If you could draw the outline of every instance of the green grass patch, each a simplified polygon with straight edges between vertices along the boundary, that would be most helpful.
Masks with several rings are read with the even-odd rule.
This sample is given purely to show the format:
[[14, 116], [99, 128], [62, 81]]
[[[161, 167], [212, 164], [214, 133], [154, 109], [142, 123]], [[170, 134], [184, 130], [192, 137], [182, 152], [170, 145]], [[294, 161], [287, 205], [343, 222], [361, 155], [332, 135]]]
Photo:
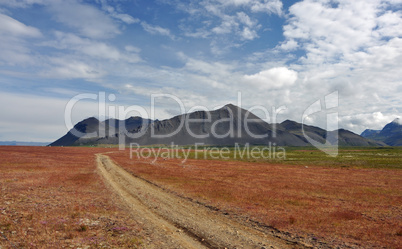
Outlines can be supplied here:
[[[244, 155], [244, 148], [227, 147], [230, 149], [221, 155], [217, 152], [208, 147], [197, 148], [197, 151], [192, 151], [188, 154], [188, 158], [193, 159], [216, 160], [235, 160], [253, 162], [272, 163], [307, 166], [322, 166], [348, 168], [369, 168], [392, 169], [402, 169], [402, 147], [343, 147], [339, 148], [337, 156], [333, 157], [314, 147], [281, 147], [284, 149], [279, 151], [271, 149], [263, 151], [264, 146], [251, 146]], [[248, 155], [255, 147], [258, 151], [262, 151], [262, 156], [253, 157]], [[185, 154], [179, 151], [178, 155], [184, 159]]]

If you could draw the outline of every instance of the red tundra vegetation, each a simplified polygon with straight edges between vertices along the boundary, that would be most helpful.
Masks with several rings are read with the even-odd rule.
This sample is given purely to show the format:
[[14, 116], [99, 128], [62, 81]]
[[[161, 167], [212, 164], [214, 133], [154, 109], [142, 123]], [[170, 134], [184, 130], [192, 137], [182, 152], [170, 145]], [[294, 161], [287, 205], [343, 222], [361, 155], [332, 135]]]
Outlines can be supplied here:
[[[132, 174], [148, 180], [176, 194], [205, 204], [241, 222], [269, 230], [278, 229], [284, 237], [304, 241], [310, 245], [317, 241], [321, 247], [400, 248], [402, 241], [402, 171], [397, 169], [367, 169], [314, 166], [305, 166], [256, 162], [190, 159], [183, 164], [180, 159], [158, 159], [153, 164], [152, 159], [130, 159], [129, 151], [116, 151], [106, 154]], [[0, 247], [5, 248], [133, 248], [146, 246], [153, 236], [131, 218], [124, 204], [110, 189], [97, 172], [94, 154], [112, 151], [114, 149], [73, 147], [0, 147]]]
[[130, 154], [126, 151], [109, 154], [116, 162], [134, 175], [144, 178], [178, 194], [217, 208], [223, 212], [243, 221], [268, 226], [286, 233], [291, 237], [310, 243], [315, 240], [323, 242], [330, 246], [345, 246], [369, 248], [374, 247], [399, 248], [402, 244], [402, 170], [360, 169], [315, 166], [311, 167], [266, 163], [256, 163], [237, 161], [209, 160], [199, 160], [189, 159], [184, 163], [179, 159], [167, 159], [159, 158], [154, 162], [152, 157], [147, 160], [134, 158], [130, 159]]
[[0, 149], [0, 187], [1, 191], [0, 200], [0, 247], [6, 248], [129, 248], [141, 247], [144, 235], [140, 226], [130, 218], [124, 207], [105, 186], [104, 182], [96, 172], [95, 153], [105, 152], [105, 149], [83, 148], [27, 147], [2, 147]]

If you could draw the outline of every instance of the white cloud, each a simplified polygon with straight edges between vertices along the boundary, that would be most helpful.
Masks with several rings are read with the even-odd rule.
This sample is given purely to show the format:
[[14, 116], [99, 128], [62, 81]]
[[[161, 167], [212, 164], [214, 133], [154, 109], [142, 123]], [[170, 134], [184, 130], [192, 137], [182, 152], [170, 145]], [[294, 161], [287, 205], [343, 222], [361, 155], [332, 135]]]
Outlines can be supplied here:
[[387, 124], [391, 122], [396, 118], [400, 117], [400, 113], [389, 113], [385, 114], [381, 112], [375, 112], [371, 113], [363, 113], [357, 114], [350, 116], [341, 116], [340, 121], [346, 129], [349, 129], [355, 131], [360, 135], [365, 129], [369, 129], [380, 130]]
[[[171, 87], [152, 88], [148, 87], [135, 86], [128, 84], [125, 85], [126, 90], [133, 92], [133, 93], [147, 97], [149, 97], [153, 94], [169, 94], [178, 98], [185, 108], [190, 108], [194, 106], [199, 105], [199, 103], [204, 103], [208, 102], [208, 97], [200, 95], [196, 93], [190, 89], [179, 89]], [[172, 104], [172, 99], [168, 97], [166, 102]], [[173, 105], [177, 105], [177, 101], [173, 101]], [[171, 118], [171, 116], [165, 118]], [[165, 108], [168, 109], [170, 108]]]
[[225, 7], [226, 8], [229, 6], [241, 7], [245, 7], [250, 9], [254, 12], [265, 12], [269, 14], [274, 14], [281, 15], [282, 13], [282, 9], [283, 5], [281, 0], [217, 0], [215, 1], [207, 1], [209, 5], [209, 6], [213, 6], [219, 8]]
[[41, 32], [36, 28], [29, 26], [26, 25], [6, 15], [0, 13], [0, 35], [4, 36], [8, 36], [27, 37], [33, 37], [37, 38], [42, 36]]
[[82, 36], [99, 39], [113, 37], [121, 33], [120, 29], [116, 22], [107, 15], [98, 9], [90, 5], [85, 4], [75, 1], [60, 1], [58, 0], [51, 3], [48, 7], [54, 15], [54, 17], [57, 21], [77, 30]]
[[104, 81], [106, 77], [113, 75], [119, 77], [124, 74], [125, 70], [135, 64], [143, 62], [139, 54], [140, 49], [131, 45], [127, 45], [121, 49], [102, 41], [98, 41], [88, 38], [84, 38], [74, 34], [55, 31], [54, 34], [55, 39], [40, 43], [40, 46], [47, 48], [52, 48], [57, 50], [57, 54], [52, 54], [40, 57], [40, 61], [45, 67], [37, 74], [41, 77], [63, 79], [83, 79], [89, 81]]
[[281, 16], [283, 13], [283, 9], [282, 11], [283, 6], [282, 1], [278, 0], [272, 0], [270, 1], [254, 1], [251, 7], [251, 10], [254, 12], [266, 12], [269, 14], [275, 14]]
[[[264, 12], [270, 15], [273, 14], [283, 16], [282, 3], [280, 0], [206, 0], [204, 1], [195, 1], [191, 2], [190, 6], [185, 7], [178, 1], [171, 1], [171, 4], [191, 15], [188, 19], [184, 19], [180, 27], [188, 37], [203, 38], [212, 38], [211, 45], [211, 52], [216, 55], [221, 55], [231, 50], [229, 48], [240, 47], [246, 43], [254, 40], [259, 37], [259, 32], [264, 24], [260, 23], [262, 19], [255, 13], [260, 12]], [[200, 19], [205, 21], [199, 22]]]
[[114, 60], [118, 60], [121, 56], [120, 52], [115, 48], [108, 45], [102, 42], [98, 42], [90, 40], [91, 39], [82, 38], [76, 35], [69, 33], [65, 33], [56, 31], [55, 35], [57, 39], [55, 42], [50, 42], [50, 44], [59, 49], [68, 49], [75, 50], [90, 56], [101, 58]]
[[125, 50], [128, 52], [138, 53], [141, 52], [141, 49], [137, 47], [129, 45], [127, 45], [126, 47], [125, 45]]
[[141, 26], [143, 27], [145, 31], [151, 34], [157, 34], [165, 36], [167, 36], [172, 39], [176, 38], [172, 35], [169, 29], [163, 28], [159, 26], [157, 26], [151, 25], [145, 22], [141, 22]]
[[118, 49], [113, 46], [107, 44], [103, 42], [96, 41], [86, 38], [82, 38], [76, 35], [70, 33], [66, 33], [55, 31], [56, 40], [42, 43], [42, 45], [54, 47], [61, 50], [67, 50], [65, 49], [76, 51], [80, 55], [84, 54], [96, 58], [105, 59], [115, 61], [122, 61], [132, 63], [136, 63], [142, 61], [138, 54], [139, 50], [132, 46], [126, 46], [126, 51], [122, 52]]
[[248, 40], [252, 40], [258, 37], [257, 32], [254, 30], [250, 30], [250, 28], [246, 27], [245, 27], [241, 33], [241, 37], [242, 35], [243, 39]]
[[187, 72], [195, 73], [199, 75], [207, 75], [211, 78], [216, 80], [220, 80], [226, 78], [227, 78], [232, 74], [235, 69], [235, 66], [233, 65], [217, 62], [208, 62], [191, 58], [186, 57], [185, 60], [186, 60], [186, 64], [185, 65], [182, 69], [182, 71]]
[[2, 5], [4, 6], [16, 8], [26, 8], [34, 4], [42, 4], [47, 0], [0, 0], [0, 6]]
[[246, 5], [252, 2], [252, 0], [220, 0], [216, 1], [223, 5], [227, 6], [228, 5], [240, 6], [241, 5]]
[[238, 23], [236, 22], [234, 17], [226, 15], [222, 18], [222, 23], [218, 26], [212, 29], [213, 32], [220, 35], [227, 34], [231, 33], [234, 28], [235, 30], [237, 26], [238, 28]]
[[378, 26], [377, 33], [378, 33], [380, 37], [389, 37], [402, 36], [402, 11], [394, 12], [388, 11], [382, 15], [378, 18]]
[[281, 49], [287, 51], [292, 51], [298, 48], [299, 45], [297, 44], [299, 43], [292, 39], [289, 40], [283, 43], [278, 47]]
[[307, 58], [314, 57], [318, 52], [320, 57], [323, 56], [327, 59], [339, 56], [339, 54], [346, 53], [358, 50], [362, 47], [370, 44], [372, 31], [376, 26], [375, 19], [375, 10], [372, 5], [368, 3], [363, 6], [355, 3], [359, 1], [341, 4], [338, 8], [332, 8], [324, 3], [317, 1], [312, 1], [308, 0], [294, 4], [289, 10], [292, 16], [289, 24], [284, 27], [284, 35], [289, 39], [298, 39], [306, 42], [305, 48], [307, 52]]
[[128, 24], [138, 23], [141, 21], [137, 18], [134, 18], [131, 16], [127, 14], [115, 13], [110, 14], [115, 18], [120, 20]]
[[251, 19], [248, 15], [243, 12], [238, 12], [237, 14], [232, 16], [228, 15], [222, 15], [222, 21], [220, 25], [213, 28], [212, 32], [219, 35], [225, 35], [229, 34], [234, 33], [239, 36], [243, 40], [253, 40], [258, 37], [257, 30], [261, 27], [256, 20]]
[[261, 89], [278, 89], [286, 87], [289, 87], [295, 83], [298, 77], [297, 72], [289, 69], [285, 67], [279, 67], [277, 68], [273, 68], [259, 72], [259, 73], [251, 75], [245, 75], [244, 80], [248, 83]]
[[[378, 127], [395, 115], [390, 108], [402, 109], [399, 99], [401, 89], [399, 88], [402, 77], [400, 67], [402, 63], [401, 10], [395, 6], [391, 6], [389, 1], [368, 1], [358, 0], [352, 1], [340, 0], [336, 6], [325, 0], [306, 0], [297, 3], [290, 7], [288, 23], [284, 27], [285, 40], [278, 48], [284, 51], [291, 51], [296, 48], [306, 53], [300, 59], [289, 66], [297, 70], [302, 81], [294, 86], [292, 90], [292, 98], [299, 101], [301, 96], [297, 96], [296, 91], [310, 99], [317, 98], [338, 89], [341, 97], [339, 110], [341, 115], [340, 126], [359, 132], [371, 125]], [[378, 116], [372, 117], [372, 113], [383, 113], [383, 119]], [[376, 121], [368, 121], [369, 117]]]
[[[62, 89], [64, 84], [82, 82], [84, 88], [95, 90], [99, 87], [123, 94], [129, 104], [133, 101], [140, 105], [149, 100], [150, 93], [169, 93], [177, 95], [189, 108], [195, 105], [205, 105], [210, 108], [230, 102], [235, 103], [238, 91], [243, 94], [243, 107], [247, 108], [255, 104], [268, 107], [288, 105], [287, 117], [300, 122], [300, 116], [308, 106], [334, 90], [340, 90], [340, 126], [358, 132], [371, 126], [376, 128], [392, 120], [402, 109], [400, 98], [402, 73], [400, 69], [402, 62], [401, 11], [390, 5], [391, 1], [366, 1], [362, 0], [346, 1], [311, 0], [299, 1], [290, 8], [289, 13], [284, 14], [281, 1], [233, 0], [213, 0], [193, 1], [185, 8], [191, 14], [178, 22], [185, 38], [179, 40], [179, 33], [173, 35], [167, 24], [143, 22], [121, 11], [118, 4], [112, 6], [112, 0], [100, 7], [99, 3], [90, 5], [82, 1], [60, 2], [56, 0], [42, 3], [45, 11], [59, 21], [52, 23], [52, 30], [39, 30], [30, 23], [23, 23], [12, 18], [13, 10], [1, 12], [5, 21], [0, 22], [0, 65], [8, 65], [1, 68], [2, 82], [6, 82], [7, 77], [41, 80], [51, 78], [62, 79], [54, 82], [53, 90], [45, 89], [36, 90], [67, 95], [73, 92]], [[121, 26], [138, 22], [147, 33], [174, 38], [181, 47], [171, 44], [169, 54], [181, 54], [180, 58], [166, 58], [157, 66], [142, 60], [139, 53], [146, 58], [154, 57], [145, 46], [134, 39], [127, 42], [130, 33], [117, 36], [120, 32], [129, 32], [135, 29], [125, 29]], [[283, 41], [273, 44], [267, 42], [270, 30], [268, 15], [279, 15], [285, 21]], [[28, 7], [32, 1], [10, 1], [8, 6]], [[190, 52], [184, 41], [200, 46]], [[213, 53], [212, 57], [202, 48], [209, 45]], [[85, 85], [85, 81], [95, 82], [100, 85]], [[10, 22], [18, 27], [11, 29], [6, 24]], [[33, 67], [24, 67], [29, 62]], [[203, 38], [196, 41], [191, 38]], [[172, 0], [170, 4], [178, 3]], [[83, 89], [76, 85], [76, 89]]]
[[253, 12], [265, 12], [269, 14], [283, 15], [283, 5], [281, 0], [214, 0], [204, 1], [203, 3], [206, 8], [210, 11], [214, 13], [220, 13], [229, 7], [240, 8], [245, 8], [250, 10]]
[[135, 18], [129, 15], [124, 13], [120, 13], [112, 6], [108, 5], [106, 1], [104, 0], [100, 0], [101, 6], [102, 4], [102, 9], [108, 13], [108, 14], [114, 18], [119, 20], [127, 24], [139, 23], [141, 21], [137, 18]]
[[255, 21], [251, 20], [251, 19], [246, 13], [242, 12], [238, 12], [237, 15], [238, 18], [240, 22], [244, 24], [249, 27], [251, 27], [255, 25]]
[[10, 65], [17, 65], [32, 64], [36, 63], [32, 55], [33, 52], [30, 48], [30, 43], [32, 39], [37, 39], [42, 37], [42, 34], [39, 29], [31, 26], [28, 26], [9, 16], [0, 13], [0, 46], [1, 50], [0, 57], [0, 64], [4, 63]]
[[14, 41], [10, 41], [10, 39], [5, 39], [1, 37], [0, 38], [0, 47], [5, 50], [0, 53], [0, 65], [4, 64], [9, 65], [15, 66], [16, 65], [24, 65], [28, 64], [33, 65], [35, 62], [31, 55], [31, 50], [25, 46]]
[[244, 24], [245, 26], [241, 32], [240, 31], [241, 37], [245, 40], [253, 40], [258, 37], [257, 30], [261, 27], [257, 25], [257, 21], [256, 20], [252, 20], [248, 15], [243, 12], [239, 12], [238, 14], [237, 12], [237, 19], [238, 19], [240, 23]]
[[[188, 30], [184, 30], [184, 35], [188, 37], [197, 38], [201, 38], [205, 39], [209, 37], [211, 33], [209, 30], [205, 30], [201, 28], [194, 31]], [[181, 27], [183, 28], [181, 29], [187, 29], [185, 28]]]
[[96, 67], [87, 63], [66, 57], [61, 58], [49, 58], [49, 60], [52, 64], [50, 69], [45, 71], [39, 72], [40, 76], [47, 78], [70, 79], [75, 79], [79, 78], [88, 80], [92, 80], [101, 78], [106, 75], [106, 71], [99, 67]]

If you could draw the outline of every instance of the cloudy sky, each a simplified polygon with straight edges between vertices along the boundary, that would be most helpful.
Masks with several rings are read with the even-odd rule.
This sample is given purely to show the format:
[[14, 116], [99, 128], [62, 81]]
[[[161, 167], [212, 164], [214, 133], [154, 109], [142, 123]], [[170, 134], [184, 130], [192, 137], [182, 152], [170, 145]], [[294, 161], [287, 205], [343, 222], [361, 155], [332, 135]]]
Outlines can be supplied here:
[[[65, 123], [65, 107], [75, 95], [105, 93], [107, 106], [106, 116], [113, 116], [115, 106], [140, 106], [150, 111], [151, 94], [172, 94], [182, 103], [186, 112], [200, 106], [213, 109], [229, 103], [240, 105], [244, 108], [266, 108], [271, 116], [264, 119], [270, 120], [275, 111], [283, 110], [277, 115], [277, 121], [292, 119], [299, 122], [310, 105], [337, 91], [340, 105], [333, 111], [339, 112], [339, 126], [359, 133], [368, 128], [378, 129], [402, 114], [402, 0], [305, 0], [301, 1], [261, 0], [82, 0], [0, 0], [0, 140], [41, 141], [52, 141], [65, 134], [69, 128]], [[72, 109], [73, 123], [90, 116], [103, 116], [98, 111], [96, 100], [83, 99]], [[179, 105], [172, 97], [156, 97], [156, 118], [168, 118], [181, 112]], [[308, 122], [324, 127], [323, 121], [313, 117]]]

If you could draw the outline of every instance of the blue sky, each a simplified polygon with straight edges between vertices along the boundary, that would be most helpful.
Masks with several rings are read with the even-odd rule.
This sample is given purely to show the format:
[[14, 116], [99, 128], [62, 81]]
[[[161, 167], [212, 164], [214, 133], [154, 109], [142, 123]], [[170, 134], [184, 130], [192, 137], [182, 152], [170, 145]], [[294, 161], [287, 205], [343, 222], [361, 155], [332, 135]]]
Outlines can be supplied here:
[[[240, 92], [242, 108], [261, 106], [270, 110], [286, 109], [277, 116], [277, 122], [289, 118], [301, 123], [303, 114], [310, 105], [335, 91], [339, 92], [339, 126], [360, 133], [366, 128], [380, 128], [402, 114], [402, 0], [315, 0], [293, 1], [267, 0], [202, 0], [198, 1], [160, 0], [99, 0], [91, 1], [69, 0], [0, 0], [0, 140], [53, 141], [67, 132], [70, 127], [65, 125], [64, 112], [68, 101], [77, 94], [102, 92], [115, 95], [115, 101], [108, 101], [107, 106], [121, 105], [126, 107], [136, 105], [150, 109], [150, 94], [161, 93], [175, 95], [184, 104], [185, 112], [198, 105], [213, 109], [229, 103], [238, 104], [238, 96]], [[73, 111], [73, 122], [91, 116], [98, 116], [96, 101], [80, 101]], [[178, 105], [170, 99], [158, 99], [156, 117], [163, 119], [180, 113]], [[309, 123], [324, 126], [323, 120], [312, 117]]]

